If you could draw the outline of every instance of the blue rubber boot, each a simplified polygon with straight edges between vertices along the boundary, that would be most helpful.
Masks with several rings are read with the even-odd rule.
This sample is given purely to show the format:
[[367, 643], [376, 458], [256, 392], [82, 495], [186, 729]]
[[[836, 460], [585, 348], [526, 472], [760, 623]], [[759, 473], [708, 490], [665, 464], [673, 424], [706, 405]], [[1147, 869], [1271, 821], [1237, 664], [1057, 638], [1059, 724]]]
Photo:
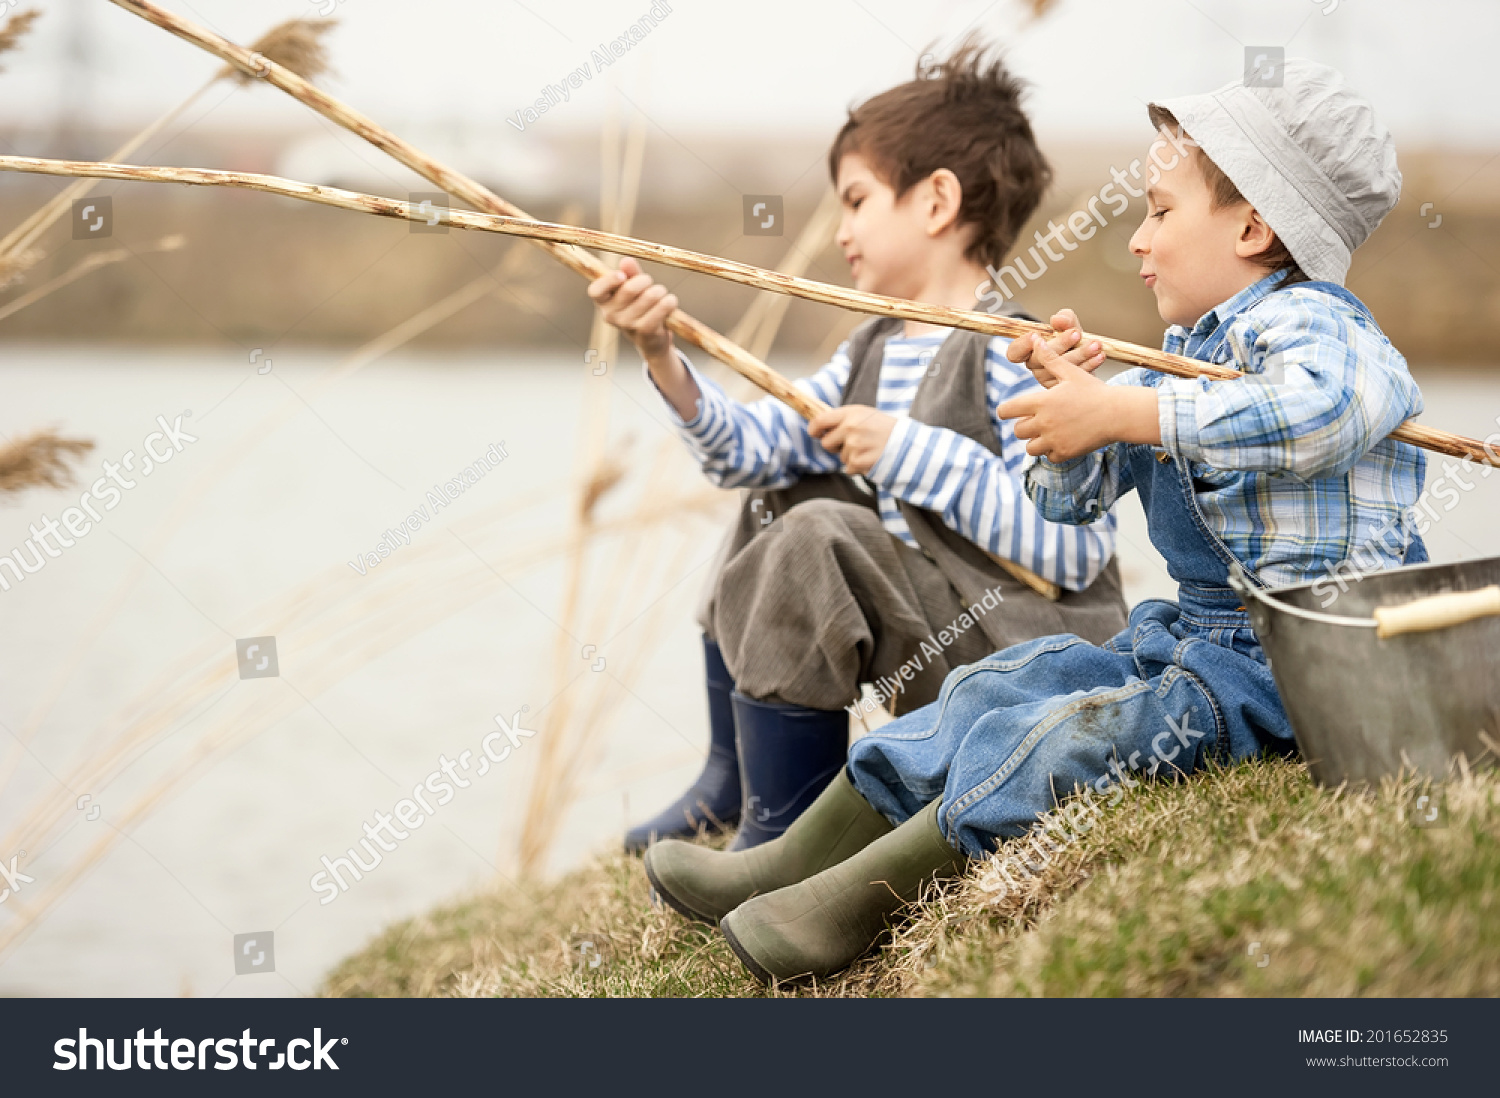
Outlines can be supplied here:
[[703, 640], [710, 727], [710, 751], [702, 771], [691, 787], [672, 805], [651, 820], [630, 830], [625, 837], [625, 848], [628, 853], [642, 852], [657, 839], [670, 838], [691, 839], [703, 828], [732, 827], [739, 821], [741, 806], [741, 780], [735, 740], [736, 736], [731, 697], [734, 691], [734, 684], [716, 643], [704, 635]]
[[848, 715], [842, 710], [828, 711], [754, 700], [736, 691], [732, 696], [741, 778], [742, 815], [739, 830], [728, 850], [747, 850], [776, 838], [817, 799], [846, 762], [848, 743]]

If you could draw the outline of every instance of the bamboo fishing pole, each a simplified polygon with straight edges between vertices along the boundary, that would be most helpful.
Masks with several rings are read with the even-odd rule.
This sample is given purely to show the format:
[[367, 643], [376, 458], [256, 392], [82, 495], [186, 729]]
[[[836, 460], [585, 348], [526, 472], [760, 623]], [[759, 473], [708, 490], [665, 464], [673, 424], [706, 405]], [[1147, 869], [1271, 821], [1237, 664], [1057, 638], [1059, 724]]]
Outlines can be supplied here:
[[[650, 260], [761, 289], [877, 315], [1013, 338], [1036, 333], [1052, 336], [1054, 330], [1044, 324], [854, 290], [670, 246], [590, 229], [539, 221], [533, 218], [418, 206], [398, 200], [264, 175], [208, 169], [139, 166], [0, 156], [0, 170], [67, 176], [92, 176], [127, 181], [164, 182], [249, 189], [389, 218], [422, 221], [436, 219], [461, 228], [529, 238], [576, 251], [585, 247]], [[1085, 334], [1082, 341], [1097, 340], [1109, 358], [1183, 378], [1235, 379], [1244, 376], [1241, 371], [1127, 342]], [[1440, 453], [1500, 467], [1500, 452], [1478, 440], [1407, 421], [1388, 437]], [[714, 332], [714, 336], [756, 364], [754, 373], [740, 368], [739, 359], [725, 361], [763, 389], [809, 418], [824, 407], [778, 374]], [[818, 407], [803, 410], [809, 401]]]

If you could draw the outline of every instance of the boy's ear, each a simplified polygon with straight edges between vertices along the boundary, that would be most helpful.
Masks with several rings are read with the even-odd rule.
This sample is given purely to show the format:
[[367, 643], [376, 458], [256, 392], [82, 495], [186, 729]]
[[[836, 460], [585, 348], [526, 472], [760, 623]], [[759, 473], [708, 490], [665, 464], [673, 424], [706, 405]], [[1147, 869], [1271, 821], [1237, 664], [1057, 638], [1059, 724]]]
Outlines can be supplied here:
[[1261, 254], [1271, 248], [1278, 238], [1274, 232], [1255, 209], [1246, 203], [1236, 243], [1236, 253], [1239, 257], [1249, 259]]
[[956, 223], [961, 208], [963, 195], [961, 183], [951, 170], [944, 168], [931, 173], [927, 181], [928, 200], [927, 221], [927, 230], [930, 236], [937, 236]]

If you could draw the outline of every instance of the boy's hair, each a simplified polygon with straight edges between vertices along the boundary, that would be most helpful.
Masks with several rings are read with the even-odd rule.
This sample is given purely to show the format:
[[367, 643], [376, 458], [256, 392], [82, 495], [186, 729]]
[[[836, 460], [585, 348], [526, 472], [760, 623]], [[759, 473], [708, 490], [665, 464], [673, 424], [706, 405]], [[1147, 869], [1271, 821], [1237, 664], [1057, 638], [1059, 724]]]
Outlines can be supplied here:
[[965, 256], [992, 267], [1002, 264], [1023, 225], [1034, 212], [1052, 179], [1051, 168], [1037, 145], [1028, 118], [1019, 105], [1028, 85], [1010, 74], [999, 59], [986, 63], [984, 44], [970, 34], [945, 62], [924, 54], [917, 64], [916, 79], [882, 92], [852, 109], [829, 150], [829, 171], [835, 186], [843, 155], [856, 151], [869, 162], [872, 170], [901, 198], [917, 183], [945, 167], [957, 177], [963, 194], [957, 222], [976, 226], [974, 240], [965, 248]]
[[[1219, 209], [1245, 202], [1245, 198], [1227, 174], [1204, 153], [1201, 147], [1195, 147], [1194, 159], [1211, 194], [1213, 209]], [[1252, 258], [1271, 273], [1283, 271], [1291, 272], [1281, 285], [1288, 285], [1309, 280], [1278, 235], [1269, 247]], [[1182, 127], [1172, 112], [1153, 103], [1148, 109], [1150, 120], [1158, 129], [1169, 129], [1182, 135]]]

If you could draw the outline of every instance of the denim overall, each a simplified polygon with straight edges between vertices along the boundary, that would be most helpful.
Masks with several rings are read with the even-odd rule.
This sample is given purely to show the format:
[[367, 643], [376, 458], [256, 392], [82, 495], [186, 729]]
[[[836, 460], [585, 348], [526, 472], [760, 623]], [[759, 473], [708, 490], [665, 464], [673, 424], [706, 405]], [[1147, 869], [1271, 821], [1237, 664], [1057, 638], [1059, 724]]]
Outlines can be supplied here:
[[[1081, 784], [1116, 800], [1144, 775], [1196, 771], [1209, 761], [1232, 762], [1269, 750], [1293, 751], [1292, 731], [1249, 616], [1226, 580], [1235, 555], [1207, 525], [1197, 505], [1189, 462], [1146, 444], [1127, 449], [1133, 478], [1147, 516], [1149, 533], [1179, 588], [1177, 601], [1149, 598], [1133, 608], [1128, 627], [1100, 648], [1070, 634], [1025, 641], [949, 674], [936, 702], [896, 719], [851, 745], [848, 766], [851, 779], [870, 804], [897, 825], [941, 797], [940, 822], [947, 841], [971, 858], [992, 853], [999, 839], [1019, 836]], [[1206, 359], [1223, 343], [1226, 324], [1196, 356]], [[1419, 538], [1407, 548], [1406, 563], [1427, 559]], [[1358, 304], [1342, 287], [1316, 282], [1312, 286]], [[1265, 586], [1241, 561], [1248, 583]]]

